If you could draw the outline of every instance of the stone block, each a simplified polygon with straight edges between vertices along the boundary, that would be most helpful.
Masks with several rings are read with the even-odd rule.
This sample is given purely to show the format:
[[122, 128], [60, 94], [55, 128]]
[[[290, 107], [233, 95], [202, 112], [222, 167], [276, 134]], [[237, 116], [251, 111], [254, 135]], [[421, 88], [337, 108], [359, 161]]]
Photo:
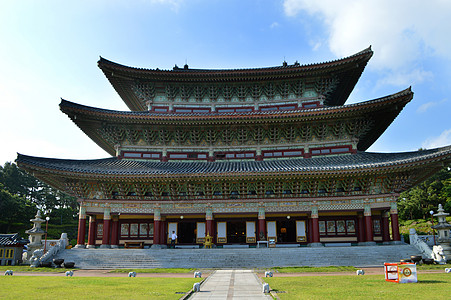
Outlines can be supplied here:
[[198, 282], [196, 283], [194, 283], [193, 286], [193, 292], [200, 292], [200, 283]]
[[196, 271], [195, 273], [194, 271], [194, 278], [202, 278], [202, 273], [200, 271]]

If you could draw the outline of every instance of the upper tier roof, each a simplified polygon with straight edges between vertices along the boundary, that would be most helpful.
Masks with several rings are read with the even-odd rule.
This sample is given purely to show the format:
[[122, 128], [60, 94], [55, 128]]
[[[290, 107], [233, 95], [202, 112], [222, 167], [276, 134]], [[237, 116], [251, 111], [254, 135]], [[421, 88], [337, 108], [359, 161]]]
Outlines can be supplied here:
[[297, 126], [303, 123], [333, 122], [337, 120], [347, 120], [364, 119], [372, 122], [369, 129], [359, 137], [358, 150], [364, 151], [373, 144], [392, 122], [404, 107], [413, 97], [413, 92], [409, 88], [400, 92], [384, 97], [360, 103], [335, 107], [325, 107], [313, 109], [307, 109], [272, 111], [265, 111], [222, 113], [218, 112], [200, 113], [163, 113], [144, 111], [139, 112], [119, 111], [102, 109], [81, 105], [64, 100], [60, 104], [60, 109], [65, 113], [94, 141], [111, 155], [115, 155], [115, 148], [112, 142], [100, 136], [97, 130], [106, 124], [117, 124], [123, 126], [130, 126], [142, 129], [148, 128], [156, 130], [160, 126], [169, 126], [173, 128], [185, 129], [191, 127], [200, 127], [234, 125], [240, 125], [244, 126], [268, 124], [272, 126], [278, 126], [282, 123]]
[[416, 176], [424, 175], [428, 165], [440, 168], [446, 163], [451, 162], [451, 146], [441, 148], [411, 152], [395, 153], [375, 153], [359, 152], [354, 155], [333, 156], [304, 159], [288, 159], [265, 161], [217, 162], [160, 162], [119, 159], [114, 157], [94, 160], [78, 160], [58, 159], [35, 157], [18, 154], [17, 163], [20, 167], [36, 175], [40, 174], [48, 180], [48, 176], [52, 176], [56, 181], [65, 178], [79, 179], [86, 178], [96, 178], [106, 180], [118, 177], [125, 179], [137, 177], [141, 180], [149, 181], [173, 177], [178, 178], [186, 176], [191, 178], [243, 176], [262, 175], [295, 175], [303, 177], [350, 173], [358, 175], [379, 172], [387, 173], [412, 169], [423, 168], [423, 173]]
[[151, 82], [163, 86], [169, 83], [198, 84], [243, 83], [263, 83], [277, 81], [302, 79], [306, 80], [321, 77], [334, 77], [337, 81], [326, 95], [325, 104], [329, 106], [343, 105], [352, 91], [373, 53], [370, 47], [351, 56], [337, 60], [322, 63], [302, 65], [298, 64], [282, 66], [261, 68], [221, 70], [205, 69], [175, 68], [171, 70], [148, 69], [125, 66], [102, 58], [98, 61], [98, 65], [123, 100], [132, 111], [141, 111], [147, 108], [145, 103], [138, 96], [132, 86], [139, 82]]

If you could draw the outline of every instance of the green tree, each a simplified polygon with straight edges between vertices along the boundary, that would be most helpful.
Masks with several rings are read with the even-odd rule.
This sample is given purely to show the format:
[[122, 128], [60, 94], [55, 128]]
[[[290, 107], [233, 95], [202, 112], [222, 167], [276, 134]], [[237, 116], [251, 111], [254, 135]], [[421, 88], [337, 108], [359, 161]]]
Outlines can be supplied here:
[[429, 211], [432, 210], [436, 211], [439, 204], [442, 204], [447, 212], [451, 212], [451, 167], [445, 167], [433, 176], [416, 186], [402, 193], [398, 199], [398, 207], [399, 215], [402, 220], [417, 219], [423, 218], [425, 219], [430, 217]]
[[0, 232], [11, 232], [11, 229], [15, 229], [13, 224], [24, 226], [28, 223], [30, 218], [33, 214], [34, 206], [25, 199], [17, 195], [11, 194], [0, 182]]

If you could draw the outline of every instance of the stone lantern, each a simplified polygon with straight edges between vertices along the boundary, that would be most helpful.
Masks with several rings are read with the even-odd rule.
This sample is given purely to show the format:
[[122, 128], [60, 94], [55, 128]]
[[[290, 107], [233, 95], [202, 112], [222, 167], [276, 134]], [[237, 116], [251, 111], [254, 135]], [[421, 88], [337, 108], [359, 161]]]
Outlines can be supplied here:
[[26, 257], [25, 256], [23, 257], [25, 262], [30, 262], [30, 260], [32, 256], [34, 251], [43, 247], [42, 238], [42, 236], [46, 233], [41, 227], [41, 223], [45, 222], [45, 220], [41, 219], [41, 215], [39, 209], [36, 214], [35, 218], [30, 220], [33, 224], [33, 228], [26, 231], [24, 232], [29, 235], [29, 238], [30, 242], [27, 246], [27, 250]]
[[441, 204], [439, 204], [437, 213], [432, 216], [434, 216], [438, 218], [438, 224], [434, 226], [432, 226], [432, 228], [437, 230], [439, 238], [437, 239], [441, 247], [442, 245], [444, 255], [446, 256], [447, 260], [451, 260], [451, 239], [450, 234], [451, 224], [450, 224], [446, 222], [446, 218], [449, 214], [450, 213], [445, 213], [443, 208]]

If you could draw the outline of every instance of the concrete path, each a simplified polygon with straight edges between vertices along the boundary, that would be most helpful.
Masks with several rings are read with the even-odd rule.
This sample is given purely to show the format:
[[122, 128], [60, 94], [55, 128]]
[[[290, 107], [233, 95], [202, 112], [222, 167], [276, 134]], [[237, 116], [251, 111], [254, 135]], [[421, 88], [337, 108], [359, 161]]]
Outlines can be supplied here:
[[272, 299], [272, 297], [262, 292], [262, 286], [261, 282], [251, 270], [217, 270], [211, 275], [210, 275], [201, 287], [201, 291], [195, 293], [188, 299], [194, 299], [196, 300], [201, 299]]

